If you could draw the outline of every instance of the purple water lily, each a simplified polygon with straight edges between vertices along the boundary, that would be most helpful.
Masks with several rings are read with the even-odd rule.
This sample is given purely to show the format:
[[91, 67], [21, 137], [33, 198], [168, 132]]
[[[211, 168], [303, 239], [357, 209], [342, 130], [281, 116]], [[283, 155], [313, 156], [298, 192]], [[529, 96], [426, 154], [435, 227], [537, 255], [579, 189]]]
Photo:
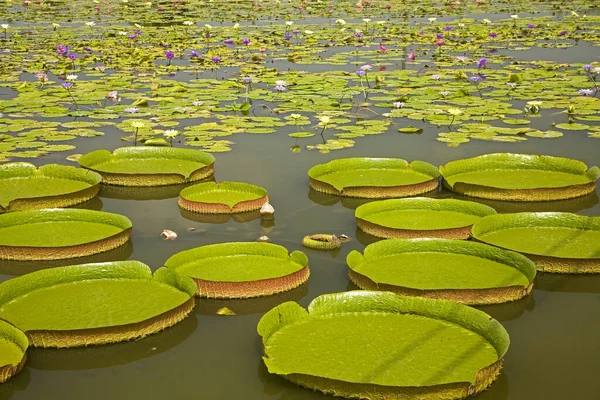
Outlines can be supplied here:
[[487, 58], [483, 57], [485, 58], [481, 58], [477, 63], [477, 67], [480, 68], [485, 67], [487, 62]]

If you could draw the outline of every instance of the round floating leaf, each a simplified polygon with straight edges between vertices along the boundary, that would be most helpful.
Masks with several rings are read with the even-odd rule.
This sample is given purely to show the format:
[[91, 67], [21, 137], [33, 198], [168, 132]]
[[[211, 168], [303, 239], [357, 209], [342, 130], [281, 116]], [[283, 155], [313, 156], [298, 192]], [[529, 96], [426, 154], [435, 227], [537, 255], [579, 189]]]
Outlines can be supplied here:
[[197, 150], [174, 148], [146, 147], [123, 147], [115, 150], [112, 154], [106, 150], [98, 150], [87, 154], [77, 160], [82, 167], [101, 173], [103, 183], [127, 186], [156, 186], [198, 181], [213, 175], [215, 158], [207, 153]]
[[19, 260], [45, 260], [80, 257], [111, 250], [128, 242], [132, 225], [129, 219], [121, 215], [98, 211], [79, 209], [45, 209], [10, 213], [0, 215], [0, 259]]
[[0, 212], [57, 207], [65, 207], [84, 202], [94, 197], [98, 191], [98, 187], [101, 177], [96, 173], [73, 167], [54, 164], [45, 165], [38, 168], [29, 163], [18, 162], [0, 165]]
[[358, 227], [372, 235], [385, 238], [439, 237], [458, 239], [468, 239], [471, 225], [482, 217], [496, 213], [493, 208], [473, 202], [449, 199], [410, 198], [385, 200], [367, 203], [358, 207], [355, 213]]
[[600, 175], [600, 168], [594, 166], [588, 170], [586, 165], [580, 161], [560, 157], [502, 153], [495, 153], [462, 160], [453, 161], [441, 167], [440, 171], [444, 178], [444, 183], [456, 192], [476, 197], [501, 200], [524, 201], [540, 201], [566, 199], [585, 195], [595, 190], [595, 182]]
[[289, 137], [296, 138], [306, 138], [315, 136], [315, 133], [309, 132], [296, 132], [288, 135]]
[[589, 125], [578, 123], [560, 123], [562, 124], [558, 124], [554, 127], [565, 130], [573, 130], [580, 131], [587, 130], [591, 127]]
[[181, 274], [191, 277], [197, 283], [197, 295], [202, 297], [217, 298], [243, 298], [269, 295], [293, 289], [307, 281], [309, 276], [308, 259], [304, 253], [295, 250], [290, 255], [284, 247], [272, 244], [259, 242], [247, 243], [236, 242], [211, 245], [204, 246], [178, 253], [167, 260], [165, 265]]
[[23, 332], [12, 325], [0, 319], [0, 383], [2, 383], [18, 373], [23, 367], [25, 362], [27, 349], [29, 345], [28, 339]]
[[181, 191], [179, 199], [179, 206], [185, 210], [202, 213], [213, 214], [224, 214], [244, 212], [260, 209], [263, 205], [269, 201], [267, 192], [264, 188], [251, 184], [240, 182], [205, 182], [185, 188]]
[[388, 292], [353, 291], [344, 293], [321, 295], [311, 302], [307, 311], [295, 303], [289, 302], [281, 304], [264, 315], [259, 322], [257, 329], [263, 340], [264, 354], [263, 360], [269, 371], [306, 387], [349, 398], [358, 397], [362, 393], [369, 393], [374, 398], [409, 398], [417, 389], [420, 396], [432, 397], [461, 398], [486, 388], [498, 376], [503, 357], [509, 346], [508, 334], [498, 322], [483, 312], [454, 302], [396, 295]]
[[408, 127], [400, 128], [399, 127], [398, 132], [408, 134], [412, 134], [419, 133], [419, 134], [423, 132], [423, 128], [419, 128], [410, 126]]
[[392, 291], [401, 294], [445, 299], [470, 304], [491, 304], [517, 300], [530, 292], [536, 272], [535, 265], [527, 258], [519, 254], [478, 243], [445, 239], [392, 239], [373, 243], [366, 247], [363, 255], [353, 250], [346, 259], [350, 269], [350, 279], [363, 289]]
[[39, 347], [71, 347], [116, 342], [142, 337], [169, 327], [185, 318], [194, 306], [195, 285], [193, 281], [166, 268], [161, 268], [153, 274], [148, 266], [136, 261], [122, 261], [109, 263], [87, 264], [41, 270], [0, 283], [0, 317], [27, 333], [31, 345]]
[[531, 121], [530, 120], [522, 119], [514, 119], [510, 118], [512, 119], [505, 119], [501, 121], [505, 123], [505, 124], [512, 125], [526, 125], [531, 124]]
[[591, 217], [581, 216], [569, 213], [550, 212], [546, 213], [524, 213], [504, 214], [486, 217], [474, 224], [472, 232], [473, 237], [480, 241], [525, 254], [536, 263], [538, 270], [550, 272], [567, 273], [600, 273], [600, 217]]
[[317, 191], [344, 196], [372, 198], [402, 197], [425, 193], [438, 187], [439, 173], [435, 167], [425, 162], [417, 161], [410, 163], [402, 159], [388, 158], [346, 158], [331, 161], [327, 163], [314, 166], [308, 172], [311, 187]]

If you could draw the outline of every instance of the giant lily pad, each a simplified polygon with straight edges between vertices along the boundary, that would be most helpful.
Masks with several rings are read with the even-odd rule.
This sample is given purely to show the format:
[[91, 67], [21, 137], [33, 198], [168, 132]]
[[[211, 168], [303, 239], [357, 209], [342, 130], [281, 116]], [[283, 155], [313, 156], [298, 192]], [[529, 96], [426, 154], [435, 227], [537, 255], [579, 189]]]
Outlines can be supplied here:
[[384, 238], [401, 238], [434, 237], [457, 239], [465, 239], [469, 237], [472, 224], [484, 216], [497, 213], [493, 208], [473, 202], [450, 199], [412, 198], [408, 199], [394, 199], [378, 201], [365, 204], [358, 207], [355, 213], [358, 227], [371, 235]]
[[392, 158], [346, 158], [333, 160], [327, 163], [314, 166], [308, 172], [311, 187], [318, 191], [330, 194], [352, 197], [373, 198], [385, 198], [413, 196], [437, 189], [439, 173], [433, 165], [420, 161], [409, 163], [405, 160]]
[[438, 298], [470, 304], [493, 304], [517, 300], [528, 294], [532, 288], [536, 271], [534, 263], [520, 254], [479, 243], [446, 239], [391, 239], [367, 245], [363, 255], [356, 251], [352, 251], [347, 258], [350, 279], [362, 289], [391, 291], [399, 294]]
[[96, 150], [81, 157], [78, 161], [82, 167], [101, 173], [103, 183], [112, 185], [131, 186], [156, 186], [178, 184], [199, 181], [214, 174], [214, 155], [197, 150], [174, 148], [140, 147], [123, 147], [115, 150], [112, 154], [106, 150]]
[[262, 317], [258, 325], [258, 332], [262, 337], [264, 352], [263, 359], [270, 373], [277, 374], [297, 384], [329, 394], [351, 398], [388, 399], [430, 398], [458, 399], [485, 390], [498, 376], [509, 342], [509, 336], [501, 324], [483, 312], [454, 302], [397, 295], [387, 292], [354, 291], [343, 293], [322, 295], [313, 300], [308, 307], [308, 312], [296, 303], [288, 302], [277, 306]]
[[0, 284], [0, 318], [10, 322], [26, 333], [31, 345], [38, 347], [74, 347], [123, 341], [143, 337], [171, 326], [188, 316], [194, 305], [195, 284], [188, 278], [177, 274], [166, 268], [161, 268], [153, 274], [147, 265], [135, 261], [123, 261], [109, 263], [87, 264], [47, 269], [11, 279]]
[[491, 199], [513, 201], [542, 201], [567, 199], [586, 195], [594, 191], [596, 187], [595, 181], [600, 177], [600, 168], [594, 166], [588, 170], [586, 165], [579, 161], [561, 157], [530, 155], [506, 153], [495, 153], [451, 162], [440, 168], [446, 186], [456, 192], [470, 196]]
[[581, 216], [569, 213], [552, 212], [542, 213], [525, 213], [501, 214], [486, 217], [475, 223], [472, 229], [472, 234], [475, 239], [492, 245], [522, 253], [534, 261], [539, 271], [562, 273], [600, 273], [600, 217], [591, 217]]
[[185, 188], [181, 192], [179, 198], [179, 206], [184, 209], [190, 211], [207, 214], [226, 214], [247, 212], [260, 209], [263, 205], [269, 201], [267, 192], [264, 188], [251, 184], [240, 182], [205, 182]]
[[14, 211], [37, 209], [53, 207], [66, 207], [84, 202], [96, 196], [101, 178], [97, 173], [73, 167], [53, 164], [45, 165], [38, 168], [32, 164], [23, 162], [17, 162], [0, 165], [0, 213]]
[[0, 319], [0, 383], [4, 382], [21, 371], [26, 361], [26, 351], [29, 345], [27, 337], [23, 332], [12, 325]]
[[11, 260], [50, 260], [70, 258], [92, 255], [113, 249], [122, 245], [129, 240], [132, 226], [130, 220], [123, 216], [111, 213], [81, 209], [45, 209], [10, 213], [0, 215], [0, 259]]
[[210, 245], [200, 247], [178, 253], [167, 260], [165, 265], [183, 275], [191, 277], [197, 283], [197, 295], [201, 297], [216, 298], [245, 298], [269, 295], [293, 289], [307, 281], [309, 277], [308, 259], [306, 255], [299, 251], [294, 251], [290, 255], [284, 247], [272, 244], [260, 242], [245, 243], [236, 242]]

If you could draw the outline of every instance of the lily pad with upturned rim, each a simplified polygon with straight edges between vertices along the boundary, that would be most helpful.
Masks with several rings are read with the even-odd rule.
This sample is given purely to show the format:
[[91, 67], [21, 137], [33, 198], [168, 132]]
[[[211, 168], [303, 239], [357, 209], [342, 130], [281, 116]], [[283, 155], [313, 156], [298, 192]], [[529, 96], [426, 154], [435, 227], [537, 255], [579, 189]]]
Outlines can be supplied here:
[[178, 203], [181, 208], [190, 211], [207, 214], [227, 214], [247, 212], [260, 209], [263, 205], [269, 201], [267, 191], [262, 187], [242, 182], [206, 182], [185, 188], [181, 191]]
[[381, 399], [434, 398], [459, 399], [486, 389], [498, 376], [509, 342], [508, 334], [501, 324], [483, 312], [454, 302], [397, 295], [389, 292], [354, 291], [343, 293], [321, 295], [312, 301], [306, 310], [294, 302], [283, 303], [266, 313], [259, 322], [257, 330], [262, 338], [264, 353], [263, 359], [270, 373], [277, 374], [297, 384], [329, 394], [350, 398]]
[[467, 159], [453, 161], [441, 167], [440, 171], [444, 178], [444, 185], [455, 192], [474, 197], [511, 201], [540, 201], [561, 200], [583, 196], [595, 191], [596, 185], [595, 181], [600, 177], [600, 168], [596, 167], [588, 168], [583, 162], [571, 159], [559, 157], [506, 153], [494, 153]]
[[377, 237], [388, 238], [403, 238], [434, 237], [456, 239], [465, 239], [469, 237], [472, 224], [484, 216], [497, 213], [493, 208], [474, 202], [449, 199], [410, 198], [406, 199], [395, 199], [376, 201], [359, 206], [355, 213], [358, 227], [365, 232]]
[[408, 197], [425, 193], [438, 188], [439, 171], [431, 164], [421, 161], [408, 162], [398, 158], [344, 158], [333, 160], [327, 163], [314, 166], [308, 171], [311, 187], [315, 190], [330, 194], [352, 197], [375, 198]]
[[176, 148], [152, 147], [125, 147], [116, 149], [112, 154], [106, 150], [97, 150], [87, 154], [78, 159], [79, 164], [83, 167], [97, 172], [101, 175], [103, 184], [126, 186], [157, 186], [188, 183], [199, 181], [208, 177], [214, 173], [214, 166], [215, 158], [210, 154], [197, 150]]
[[16, 211], [57, 207], [66, 207], [82, 203], [96, 196], [101, 178], [97, 173], [73, 167], [54, 164], [44, 165], [38, 168], [32, 164], [24, 162], [15, 162], [0, 165], [0, 213]]
[[0, 215], [0, 259], [9, 260], [53, 260], [86, 256], [103, 252], [116, 248], [124, 244], [129, 240], [132, 227], [131, 221], [122, 215], [98, 211], [79, 209], [45, 209], [17, 212]]
[[391, 291], [399, 294], [444, 299], [469, 304], [493, 304], [518, 300], [531, 292], [536, 271], [534, 263], [520, 254], [479, 243], [446, 239], [391, 239], [367, 245], [363, 254], [353, 250], [347, 257], [350, 279], [362, 289]]
[[475, 223], [472, 229], [473, 238], [482, 242], [521, 253], [534, 261], [539, 271], [561, 273], [600, 273], [600, 217], [588, 217], [569, 213], [553, 212], [545, 212], [535, 213], [523, 212], [525, 213], [501, 214], [486, 217]]
[[15, 375], [20, 372], [24, 365], [26, 360], [26, 352], [29, 345], [28, 339], [24, 333], [12, 325], [0, 319], [0, 383], [4, 382]]
[[153, 274], [148, 266], [137, 261], [122, 261], [109, 263], [87, 264], [47, 269], [35, 272], [0, 283], [0, 317], [25, 332], [32, 346], [39, 347], [74, 347], [117, 342], [139, 338], [162, 330], [179, 322], [190, 313], [194, 305], [195, 285], [191, 279], [177, 274], [166, 268], [161, 268]]
[[268, 243], [258, 242], [247, 243], [241, 242], [234, 242], [203, 246], [175, 254], [166, 261], [165, 265], [181, 274], [191, 277], [197, 285], [197, 295], [201, 297], [216, 298], [245, 298], [269, 295], [293, 289], [307, 281], [309, 277], [308, 259], [306, 255], [299, 251], [294, 251], [290, 255], [284, 247]]

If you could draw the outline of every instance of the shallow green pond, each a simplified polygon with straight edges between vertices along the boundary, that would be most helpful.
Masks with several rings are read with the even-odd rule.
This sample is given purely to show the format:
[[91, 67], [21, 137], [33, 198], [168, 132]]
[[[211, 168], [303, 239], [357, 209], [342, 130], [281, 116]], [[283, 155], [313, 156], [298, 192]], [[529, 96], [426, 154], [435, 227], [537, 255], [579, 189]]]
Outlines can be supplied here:
[[[214, 224], [180, 211], [176, 201], [180, 188], [102, 188], [99, 197], [79, 207], [124, 214], [133, 221], [132, 243], [103, 254], [65, 262], [0, 262], [0, 281], [49, 266], [126, 259], [140, 260], [156, 270], [174, 253], [199, 246], [230, 241], [253, 241], [265, 234], [275, 243], [308, 253], [311, 276], [308, 284], [284, 294], [253, 300], [199, 300], [190, 318], [165, 331], [142, 340], [105, 346], [63, 350], [30, 349], [28, 362], [21, 373], [0, 387], [0, 399], [143, 399], [186, 398], [265, 400], [323, 400], [331, 398], [296, 386], [267, 372], [261, 360], [261, 343], [255, 327], [262, 314], [283, 301], [298, 300], [304, 307], [319, 294], [356, 289], [347, 277], [346, 255], [377, 240], [356, 228], [353, 210], [365, 201], [321, 194], [309, 189], [308, 168], [341, 157], [396, 157], [442, 165], [449, 161], [494, 152], [516, 152], [567, 157], [598, 165], [598, 99], [577, 93], [579, 89], [594, 87], [582, 72], [583, 64], [598, 63], [598, 11], [589, 2], [577, 0], [557, 12], [549, 3], [498, 2], [442, 11], [433, 2], [408, 1], [409, 19], [397, 0], [387, 12], [384, 2], [373, 1], [375, 8], [356, 14], [355, 1], [328, 2], [300, 11], [282, 0], [281, 10], [265, 0], [265, 11], [257, 11], [247, 2], [214, 2], [214, 8], [192, 1], [164, 12], [129, 1], [129, 11], [112, 1], [113, 13], [95, 12], [91, 1], [74, 2], [70, 11], [0, 5], [0, 22], [11, 25], [6, 34], [1, 30], [0, 55], [0, 161], [31, 161], [38, 165], [51, 162], [73, 165], [66, 156], [104, 148], [111, 150], [132, 143], [132, 119], [146, 121], [139, 137], [160, 137], [167, 128], [183, 132], [172, 143], [216, 152], [216, 181], [240, 181], [264, 186], [276, 211], [274, 223], [230, 218]], [[511, 304], [480, 307], [504, 324], [512, 339], [501, 376], [475, 400], [594, 399], [599, 394], [600, 276], [562, 276], [539, 273], [531, 296]], [[564, 211], [600, 216], [598, 193], [576, 199], [545, 203], [506, 203], [472, 199], [496, 208], [499, 212]], [[458, 32], [456, 14], [469, 16], [463, 22], [473, 40], [455, 43], [447, 58], [434, 61], [436, 32], [453, 37], [443, 29], [447, 22]], [[323, 232], [346, 234], [354, 239], [336, 252], [325, 253], [301, 248], [304, 235]], [[206, 21], [223, 30], [214, 32], [212, 45], [225, 60], [215, 68], [208, 54], [202, 62], [190, 60], [190, 50], [205, 51], [204, 28]], [[454, 77], [457, 70], [476, 75], [476, 62], [485, 56], [489, 59], [481, 98], [475, 84]], [[78, 46], [75, 72], [64, 58], [56, 58], [56, 44], [75, 43], [74, 38], [86, 38]], [[177, 53], [168, 71], [162, 42], [183, 43], [186, 55]], [[63, 71], [80, 75], [72, 92], [80, 111], [60, 84]], [[254, 105], [246, 115], [238, 109], [246, 99], [242, 76], [256, 77], [248, 96]], [[318, 32], [297, 34], [286, 44], [284, 22], [291, 14], [298, 30]], [[370, 63], [368, 99], [355, 72]], [[34, 75], [46, 63], [50, 63], [49, 81], [42, 90]], [[542, 100], [540, 115], [523, 115], [527, 100]], [[150, 105], [131, 115], [123, 110], [147, 95]], [[119, 31], [131, 34], [138, 22], [146, 35], [134, 43]], [[331, 109], [332, 122], [321, 136], [318, 118]], [[176, 30], [173, 21], [194, 20], [195, 31]], [[165, 242], [160, 235], [164, 228], [178, 232], [178, 240]], [[112, 105], [104, 98], [112, 90], [120, 91], [121, 103]], [[423, 134], [398, 134], [398, 129], [411, 125], [423, 129]], [[524, 82], [514, 89], [506, 85], [512, 74], [522, 75]], [[215, 311], [225, 306], [239, 314], [235, 317], [218, 317]], [[289, 90], [277, 94], [273, 87], [276, 80], [286, 79]], [[444, 189], [428, 197], [465, 199]], [[577, 111], [570, 125], [564, 109], [573, 102]], [[352, 32], [360, 27], [368, 36], [357, 45]], [[543, 28], [538, 41], [526, 26], [530, 23]], [[572, 33], [578, 24], [586, 27], [570, 37], [557, 36], [565, 29]], [[513, 31], [509, 15], [519, 13], [519, 28]], [[571, 9], [581, 14], [589, 7], [587, 20], [570, 15]], [[390, 19], [386, 34], [375, 21]], [[463, 66], [455, 57], [469, 54], [469, 63]], [[502, 34], [496, 42], [486, 37], [493, 30]], [[311, 137], [288, 137], [300, 131], [316, 134]], [[236, 38], [235, 48], [222, 44], [228, 37]], [[448, 108], [461, 108], [453, 123]], [[411, 50], [418, 53], [414, 64], [406, 61]], [[36, 23], [44, 25], [43, 34], [33, 30]], [[388, 47], [387, 54], [378, 53], [380, 43]], [[252, 39], [248, 47], [239, 43], [246, 36]], [[325, 7], [336, 2], [330, 18]], [[347, 20], [345, 32], [335, 19]], [[93, 69], [106, 64], [108, 73]], [[290, 119], [290, 113], [300, 113], [301, 119]], [[238, 32], [232, 26], [238, 20], [242, 26]], [[426, 19], [432, 15], [439, 19], [433, 24]], [[82, 50], [85, 41], [93, 51]], [[95, 28], [83, 23], [96, 20]], [[367, 28], [362, 18], [372, 18]], [[53, 30], [51, 20], [61, 25]]]

